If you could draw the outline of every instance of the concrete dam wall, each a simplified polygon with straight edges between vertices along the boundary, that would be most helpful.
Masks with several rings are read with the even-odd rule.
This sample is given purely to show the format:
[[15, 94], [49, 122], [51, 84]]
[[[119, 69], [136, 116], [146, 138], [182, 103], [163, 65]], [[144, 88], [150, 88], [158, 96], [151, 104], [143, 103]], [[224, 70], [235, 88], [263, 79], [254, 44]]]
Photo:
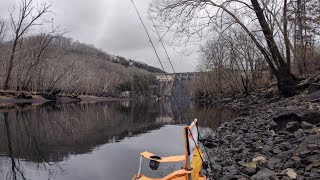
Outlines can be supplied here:
[[178, 73], [174, 74], [162, 74], [156, 75], [156, 78], [158, 82], [157, 89], [156, 93], [154, 94], [159, 98], [169, 98], [173, 96], [173, 94], [179, 99], [183, 98], [190, 97], [189, 88], [188, 88], [190, 80], [194, 77], [194, 73]]

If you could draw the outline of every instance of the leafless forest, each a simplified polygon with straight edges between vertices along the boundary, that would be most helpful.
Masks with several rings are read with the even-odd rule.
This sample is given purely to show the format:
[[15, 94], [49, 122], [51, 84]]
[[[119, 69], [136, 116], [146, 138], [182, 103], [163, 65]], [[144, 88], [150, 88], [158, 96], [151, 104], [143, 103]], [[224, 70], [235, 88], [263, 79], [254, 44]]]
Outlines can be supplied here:
[[46, 92], [58, 91], [62, 93], [75, 95], [82, 94], [112, 96], [120, 93], [121, 90], [136, 90], [137, 94], [141, 94], [152, 81], [154, 72], [163, 72], [158, 69], [137, 61], [129, 60], [119, 56], [114, 56], [96, 48], [92, 45], [84, 44], [66, 37], [61, 28], [50, 23], [51, 21], [46, 20], [48, 14], [52, 13], [50, 10], [52, 4], [40, 4], [31, 0], [21, 0], [11, 11], [10, 16], [7, 21], [3, 20], [0, 23], [0, 82], [2, 89], [7, 90]]
[[184, 46], [190, 43], [195, 43], [205, 38], [209, 39], [200, 47], [200, 62], [198, 70], [202, 72], [192, 83], [193, 92], [197, 97], [218, 96], [231, 96], [240, 93], [248, 94], [258, 88], [266, 85], [276, 80], [279, 91], [284, 97], [294, 95], [301, 85], [301, 80], [305, 77], [318, 71], [320, 67], [319, 26], [320, 22], [320, 3], [316, 0], [252, 0], [248, 1], [200, 0], [175, 0], [171, 1], [163, 0], [153, 0], [150, 9], [160, 28], [165, 32], [173, 32], [178, 45]]
[[[207, 39], [199, 48], [199, 65], [197, 70], [201, 72], [194, 80], [191, 85], [193, 94], [198, 97], [217, 96], [228, 96], [240, 93], [249, 94], [253, 91], [276, 81], [280, 93], [284, 96], [291, 96], [300, 88], [303, 78], [317, 72], [320, 67], [320, 47], [319, 43], [320, 7], [319, 1], [313, 0], [278, 0], [274, 1], [266, 0], [259, 1], [255, 0], [248, 1], [176, 0], [172, 1], [162, 0], [153, 0], [150, 6], [150, 12], [161, 32], [174, 34], [174, 42], [179, 45], [186, 46], [190, 43], [196, 43], [200, 40]], [[46, 20], [46, 16], [50, 13], [51, 4], [38, 4], [32, 0], [21, 0], [20, 4], [13, 8], [8, 19], [0, 22], [0, 80], [3, 90], [34, 91], [46, 92], [59, 91], [70, 94], [114, 95], [124, 91], [134, 91], [139, 95], [143, 95], [154, 82], [153, 73], [162, 71], [142, 63], [109, 54], [92, 46], [64, 37], [65, 33]]]

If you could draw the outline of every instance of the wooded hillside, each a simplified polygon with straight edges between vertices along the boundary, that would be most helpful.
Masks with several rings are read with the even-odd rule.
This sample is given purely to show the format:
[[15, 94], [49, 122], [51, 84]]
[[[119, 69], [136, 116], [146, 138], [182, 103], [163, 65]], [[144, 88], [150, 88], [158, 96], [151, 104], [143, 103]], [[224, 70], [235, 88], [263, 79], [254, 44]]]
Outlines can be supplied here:
[[[52, 4], [45, 3], [41, 3], [31, 0], [22, 0], [9, 10], [9, 17], [0, 17], [0, 89], [8, 90], [25, 91], [50, 92], [79, 95], [80, 94], [86, 94], [104, 96], [113, 96], [119, 94], [121, 90], [120, 84], [127, 83], [133, 84], [129, 89], [134, 91], [135, 83], [142, 84], [146, 86], [150, 83], [153, 78], [153, 73], [163, 73], [160, 69], [146, 65], [147, 64], [122, 57], [109, 54], [90, 45], [84, 44], [64, 36], [64, 33], [59, 26], [54, 26], [51, 22], [46, 19], [47, 14], [52, 13], [51, 8]], [[138, 91], [141, 92], [140, 86]]]
[[[76, 94], [111, 95], [117, 94], [119, 84], [133, 80], [134, 75], [146, 76], [150, 76], [154, 73], [158, 73], [162, 72], [161, 70], [147, 65], [147, 64], [118, 56], [111, 55], [90, 45], [85, 44], [62, 36], [53, 36], [49, 34], [39, 34], [25, 37], [20, 42], [16, 52], [12, 70], [12, 75], [9, 82], [9, 89], [14, 90], [49, 92], [57, 90], [61, 90], [63, 93]], [[1, 85], [3, 86], [7, 73], [8, 61], [13, 42], [9, 41], [0, 44], [1, 48], [0, 61], [1, 65], [0, 76]]]

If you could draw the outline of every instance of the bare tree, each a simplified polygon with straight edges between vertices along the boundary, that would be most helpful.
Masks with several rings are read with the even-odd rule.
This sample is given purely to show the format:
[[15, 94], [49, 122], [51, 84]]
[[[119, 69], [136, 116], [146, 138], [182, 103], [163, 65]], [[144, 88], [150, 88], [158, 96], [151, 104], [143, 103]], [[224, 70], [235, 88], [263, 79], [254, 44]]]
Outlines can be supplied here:
[[[246, 1], [233, 0], [229, 1], [197, 0], [175, 0], [171, 1], [163, 0], [154, 0], [150, 8], [154, 13], [161, 27], [166, 31], [171, 30], [175, 31], [177, 36], [184, 37], [188, 40], [195, 36], [202, 37], [207, 32], [211, 33], [217, 29], [222, 29], [219, 33], [223, 33], [225, 29], [235, 25], [241, 27], [251, 39], [266, 61], [277, 80], [280, 93], [285, 96], [290, 96], [294, 94], [298, 79], [291, 73], [291, 58], [290, 46], [288, 41], [287, 20], [287, 2], [269, 1], [264, 0], [260, 2], [256, 0]], [[282, 7], [283, 12], [281, 16], [275, 16], [266, 10], [270, 7]], [[276, 20], [282, 24], [275, 23], [272, 19], [281, 18]], [[282, 53], [281, 49], [285, 49], [286, 54]], [[285, 46], [281, 43], [284, 38]], [[277, 33], [281, 29], [282, 34]]]
[[6, 26], [4, 21], [0, 21], [0, 43], [2, 43], [5, 37], [6, 30]]
[[[204, 72], [194, 80], [193, 91], [201, 94], [205, 96], [231, 96], [240, 93], [248, 95], [259, 85], [265, 84], [267, 79], [263, 74], [267, 69], [262, 56], [255, 45], [242, 29], [236, 28], [230, 28], [218, 36], [207, 41], [200, 49], [201, 59], [199, 69]], [[202, 93], [200, 89], [205, 89]]]
[[35, 39], [36, 48], [35, 48], [30, 51], [34, 54], [31, 57], [30, 64], [29, 62], [26, 66], [22, 66], [26, 69], [26, 71], [22, 80], [20, 84], [18, 80], [17, 86], [17, 90], [21, 89], [22, 90], [30, 90], [28, 88], [30, 84], [32, 79], [34, 79], [39, 66], [49, 54], [49, 52], [47, 52], [48, 47], [53, 40], [61, 37], [61, 35], [52, 31], [52, 32], [44, 34], [40, 34], [39, 36], [34, 37]]
[[0, 84], [2, 84], [2, 78], [4, 74], [5, 70], [5, 53], [6, 55], [5, 51], [6, 51], [4, 47], [3, 41], [5, 40], [6, 32], [7, 29], [6, 24], [5, 22], [0, 20]]
[[315, 53], [316, 44], [315, 43], [317, 38], [315, 37], [320, 35], [319, 26], [320, 28], [320, 20], [319, 22], [320, 16], [319, 14], [320, 10], [320, 2], [315, 0], [298, 0], [293, 3], [292, 8], [292, 14], [290, 18], [294, 25], [294, 55], [296, 60], [295, 64], [299, 74], [301, 75], [305, 74], [310, 73], [310, 69], [313, 69], [313, 66], [314, 62], [310, 63], [314, 59], [309, 59], [311, 54]]
[[16, 53], [17, 46], [22, 37], [26, 34], [27, 30], [31, 28], [32, 26], [41, 25], [41, 22], [39, 22], [40, 17], [49, 12], [50, 5], [45, 4], [45, 3], [38, 6], [33, 5], [33, 0], [20, 0], [22, 1], [19, 7], [18, 14], [17, 18], [16, 16], [15, 18], [16, 9], [14, 8], [12, 12], [10, 14], [10, 22], [12, 30], [14, 34], [12, 48], [10, 57], [7, 68], [7, 71], [4, 84], [4, 89], [8, 89], [9, 87], [10, 80], [12, 75], [12, 70], [14, 66], [15, 53]]

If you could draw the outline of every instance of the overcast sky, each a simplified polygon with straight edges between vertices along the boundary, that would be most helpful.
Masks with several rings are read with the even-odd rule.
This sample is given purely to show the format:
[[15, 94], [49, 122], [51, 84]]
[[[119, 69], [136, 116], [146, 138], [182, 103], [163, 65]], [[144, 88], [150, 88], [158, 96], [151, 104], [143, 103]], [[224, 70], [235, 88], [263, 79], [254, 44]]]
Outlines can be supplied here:
[[[67, 36], [84, 43], [92, 44], [97, 47], [109, 53], [144, 62], [150, 65], [160, 68], [160, 65], [150, 44], [148, 38], [130, 1], [131, 0], [47, 0], [53, 4], [51, 9], [55, 14], [47, 14], [48, 19], [54, 18], [54, 25], [60, 25], [64, 29], [68, 31]], [[197, 63], [197, 48], [190, 48], [194, 53], [187, 55], [179, 50], [180, 48], [167, 45], [167, 49], [177, 72], [187, 72], [195, 70]], [[171, 72], [171, 69], [161, 46], [160, 42], [157, 41], [157, 36], [154, 32], [151, 22], [147, 18], [147, 11], [150, 0], [134, 0], [152, 36], [156, 43], [157, 50], [159, 50], [166, 71]], [[12, 8], [14, 1], [19, 2], [19, 0], [1, 0], [0, 5], [0, 18], [7, 19], [9, 15], [9, 10]], [[167, 39], [165, 43], [168, 44], [169, 40]]]

